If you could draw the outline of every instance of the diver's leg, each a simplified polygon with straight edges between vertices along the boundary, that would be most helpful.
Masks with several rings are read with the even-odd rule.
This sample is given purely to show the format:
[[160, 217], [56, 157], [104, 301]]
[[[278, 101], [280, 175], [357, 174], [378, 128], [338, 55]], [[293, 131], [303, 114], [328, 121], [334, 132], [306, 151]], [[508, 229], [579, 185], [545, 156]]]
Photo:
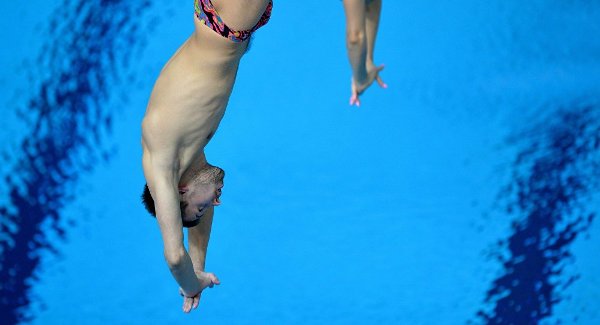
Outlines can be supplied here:
[[366, 12], [365, 30], [366, 34], [367, 46], [367, 64], [373, 64], [374, 60], [374, 53], [375, 43], [379, 25], [382, 2], [382, 0], [373, 0], [371, 1], [367, 1]]
[[366, 64], [366, 55], [367, 53], [365, 29], [365, 0], [344, 0], [343, 3], [346, 16], [346, 35], [348, 56], [352, 69], [354, 81], [360, 84], [366, 83], [367, 77]]

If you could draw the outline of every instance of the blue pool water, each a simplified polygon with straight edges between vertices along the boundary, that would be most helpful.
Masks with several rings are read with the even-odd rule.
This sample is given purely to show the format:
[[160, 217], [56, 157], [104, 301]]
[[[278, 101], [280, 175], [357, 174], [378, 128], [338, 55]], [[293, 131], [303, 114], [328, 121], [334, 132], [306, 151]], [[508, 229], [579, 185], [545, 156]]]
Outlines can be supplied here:
[[165, 61], [193, 30], [191, 5], [161, 1], [60, 1], [51, 4], [36, 0], [27, 4], [1, 3], [0, 35], [6, 44], [0, 51], [0, 98], [5, 114], [0, 133], [3, 183], [0, 189], [0, 313], [1, 324], [123, 324], [200, 322], [214, 324], [600, 324], [600, 229], [598, 225], [600, 154], [600, 38], [600, 6], [594, 1], [425, 1], [385, 1], [375, 60], [386, 65], [383, 76], [390, 89], [369, 89], [360, 109], [347, 106], [349, 69], [345, 54], [343, 9], [338, 1], [276, 2], [271, 22], [257, 33], [250, 53], [243, 59], [227, 113], [218, 132], [207, 149], [208, 160], [228, 171], [222, 205], [216, 211], [206, 269], [219, 275], [223, 285], [205, 292], [198, 310], [189, 315], [182, 314], [177, 286], [164, 263], [159, 229], [138, 203], [144, 181], [140, 166], [140, 123], [151, 87]]

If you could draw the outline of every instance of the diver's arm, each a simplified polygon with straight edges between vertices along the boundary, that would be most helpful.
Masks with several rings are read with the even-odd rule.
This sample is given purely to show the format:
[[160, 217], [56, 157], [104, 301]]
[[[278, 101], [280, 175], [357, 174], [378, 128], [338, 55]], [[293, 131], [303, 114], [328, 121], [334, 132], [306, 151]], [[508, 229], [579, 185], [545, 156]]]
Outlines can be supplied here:
[[192, 261], [183, 244], [183, 236], [179, 196], [177, 188], [177, 183], [168, 173], [154, 172], [152, 181], [148, 183], [152, 195], [155, 199], [156, 213], [163, 241], [164, 255], [170, 270], [173, 276], [183, 291], [186, 296], [191, 297], [196, 296], [201, 290], [200, 284], [195, 274]]
[[207, 248], [210, 237], [211, 230], [214, 212], [214, 207], [209, 207], [201, 218], [200, 222], [197, 226], [193, 227], [188, 230], [188, 240], [189, 254], [193, 264], [194, 270], [197, 276], [199, 276], [205, 271], [205, 263]]
[[[193, 264], [194, 270], [200, 284], [200, 289], [203, 290], [208, 287], [212, 288], [215, 284], [219, 285], [220, 281], [214, 273], [205, 272], [205, 265], [206, 253], [210, 235], [214, 211], [214, 207], [210, 207], [201, 218], [200, 223], [194, 227], [188, 229], [188, 241], [189, 253]], [[186, 309], [186, 303], [188, 299], [184, 299], [184, 312]], [[191, 306], [195, 306], [193, 302]]]

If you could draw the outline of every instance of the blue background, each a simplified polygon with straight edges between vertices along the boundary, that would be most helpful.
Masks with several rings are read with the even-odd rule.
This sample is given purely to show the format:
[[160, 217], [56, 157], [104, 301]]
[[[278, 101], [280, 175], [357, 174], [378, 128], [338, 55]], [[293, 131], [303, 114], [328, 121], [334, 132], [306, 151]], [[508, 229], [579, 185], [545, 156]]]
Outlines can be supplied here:
[[[202, 322], [206, 324], [538, 324], [599, 324], [600, 262], [598, 255], [600, 230], [593, 218], [600, 208], [597, 179], [600, 162], [600, 4], [594, 1], [384, 1], [375, 61], [387, 65], [382, 75], [389, 89], [370, 88], [363, 97], [361, 108], [348, 107], [350, 70], [346, 55], [343, 8], [339, 1], [276, 1], [271, 22], [255, 34], [251, 51], [243, 58], [225, 119], [207, 150], [208, 161], [227, 170], [222, 205], [216, 209], [206, 268], [221, 278], [222, 285], [204, 292], [199, 309], [188, 315], [181, 313], [181, 299], [163, 257], [159, 229], [138, 203], [144, 181], [141, 169], [140, 124], [151, 88], [163, 64], [193, 30], [192, 2], [34, 1], [1, 3], [0, 98], [4, 114], [0, 136], [3, 146], [2, 176], [10, 178], [0, 186], [3, 318], [39, 324], [121, 324]], [[63, 144], [57, 152], [45, 150], [44, 141]], [[19, 242], [19, 229], [27, 231], [32, 241]]]

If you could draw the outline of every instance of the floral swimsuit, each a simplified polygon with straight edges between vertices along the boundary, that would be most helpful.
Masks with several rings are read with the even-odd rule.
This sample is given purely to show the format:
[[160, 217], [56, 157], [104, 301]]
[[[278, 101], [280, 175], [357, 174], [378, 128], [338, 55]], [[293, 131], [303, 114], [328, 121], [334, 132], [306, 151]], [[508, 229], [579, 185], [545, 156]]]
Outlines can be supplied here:
[[223, 21], [217, 12], [210, 0], [195, 0], [195, 15], [201, 22], [222, 36], [229, 39], [234, 42], [242, 42], [249, 38], [254, 31], [263, 26], [269, 21], [273, 5], [272, 1], [270, 1], [258, 23], [250, 30], [238, 31], [229, 28]]

